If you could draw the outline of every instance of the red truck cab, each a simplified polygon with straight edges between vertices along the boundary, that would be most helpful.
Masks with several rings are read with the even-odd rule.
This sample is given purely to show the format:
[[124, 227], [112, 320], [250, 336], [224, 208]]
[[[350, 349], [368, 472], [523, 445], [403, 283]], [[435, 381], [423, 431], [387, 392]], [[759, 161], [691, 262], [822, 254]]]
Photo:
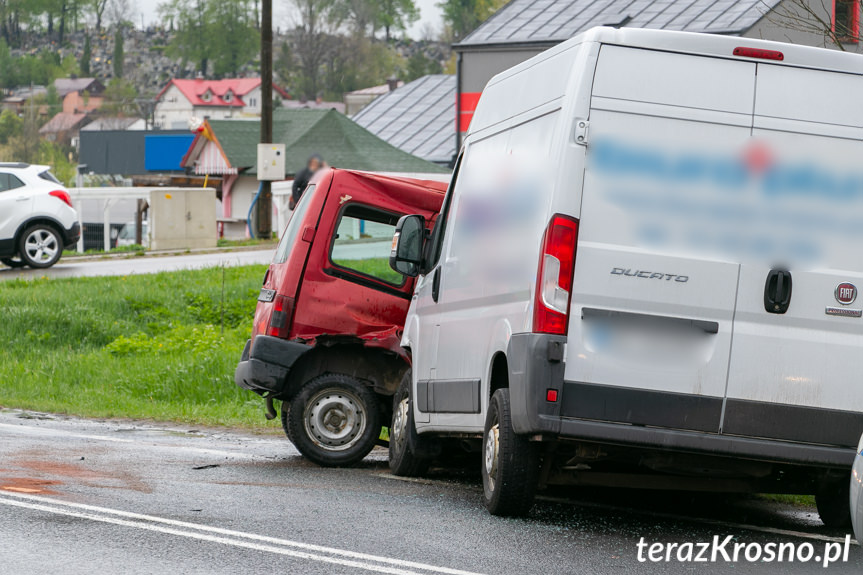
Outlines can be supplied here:
[[235, 373], [235, 383], [266, 398], [269, 417], [276, 417], [273, 400], [281, 400], [281, 419], [287, 436], [304, 456], [324, 466], [343, 466], [358, 462], [373, 448], [381, 432], [382, 422], [389, 422], [390, 402], [410, 361], [399, 344], [415, 281], [392, 270], [388, 263], [396, 223], [404, 214], [422, 214], [431, 227], [439, 211], [447, 183], [392, 177], [356, 171], [330, 169], [318, 173], [305, 190], [288, 223], [264, 279], [255, 314], [252, 332]]

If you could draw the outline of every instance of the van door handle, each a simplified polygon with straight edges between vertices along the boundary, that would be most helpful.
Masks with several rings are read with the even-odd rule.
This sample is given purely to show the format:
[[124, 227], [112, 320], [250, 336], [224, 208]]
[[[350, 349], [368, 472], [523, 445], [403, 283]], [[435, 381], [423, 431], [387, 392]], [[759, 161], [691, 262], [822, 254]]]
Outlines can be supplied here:
[[435, 270], [432, 281], [432, 297], [434, 302], [437, 303], [438, 301], [440, 289], [440, 278], [441, 268], [439, 265]]
[[765, 309], [768, 313], [785, 314], [790, 304], [792, 289], [792, 277], [790, 272], [786, 270], [773, 269], [768, 273], [765, 285], [764, 300]]

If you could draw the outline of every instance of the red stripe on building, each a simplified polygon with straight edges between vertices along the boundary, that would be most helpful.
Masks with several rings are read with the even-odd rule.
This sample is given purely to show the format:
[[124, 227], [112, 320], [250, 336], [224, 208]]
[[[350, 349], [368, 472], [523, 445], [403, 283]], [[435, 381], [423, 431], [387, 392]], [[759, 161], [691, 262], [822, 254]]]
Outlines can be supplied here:
[[459, 109], [462, 113], [467, 112], [471, 112], [475, 111], [479, 100], [481, 95], [481, 91], [477, 93], [463, 93], [459, 95], [460, 99], [460, 104]]

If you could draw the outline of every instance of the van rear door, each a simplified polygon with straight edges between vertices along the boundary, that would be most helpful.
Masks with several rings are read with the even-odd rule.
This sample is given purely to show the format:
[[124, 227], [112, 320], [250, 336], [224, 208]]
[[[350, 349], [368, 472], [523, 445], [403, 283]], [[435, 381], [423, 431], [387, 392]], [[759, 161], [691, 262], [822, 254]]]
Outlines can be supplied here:
[[863, 432], [863, 389], [859, 367], [863, 338], [863, 300], [856, 291], [863, 286], [863, 154], [863, 109], [858, 101], [863, 88], [862, 76], [758, 63], [753, 138], [760, 148], [755, 189], [762, 213], [745, 237], [751, 248], [763, 251], [759, 258], [742, 258], [723, 430], [724, 434], [853, 447]]
[[739, 263], [717, 256], [706, 257], [698, 246], [706, 241], [704, 221], [713, 221], [712, 204], [732, 193], [738, 176], [734, 153], [750, 138], [756, 75], [755, 63], [606, 45], [602, 45], [597, 62], [589, 118], [587, 167], [585, 171], [561, 413], [565, 417], [719, 433], [728, 372]]

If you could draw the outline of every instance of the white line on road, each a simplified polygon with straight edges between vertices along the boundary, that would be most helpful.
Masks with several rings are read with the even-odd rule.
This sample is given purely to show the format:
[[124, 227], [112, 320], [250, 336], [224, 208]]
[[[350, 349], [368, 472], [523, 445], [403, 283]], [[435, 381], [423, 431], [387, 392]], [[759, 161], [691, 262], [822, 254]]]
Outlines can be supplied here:
[[480, 575], [472, 572], [328, 547], [191, 523], [90, 505], [72, 503], [44, 497], [7, 492], [0, 494], [0, 504], [117, 525], [272, 553], [393, 575], [423, 575], [429, 573], [437, 573], [449, 575]]

